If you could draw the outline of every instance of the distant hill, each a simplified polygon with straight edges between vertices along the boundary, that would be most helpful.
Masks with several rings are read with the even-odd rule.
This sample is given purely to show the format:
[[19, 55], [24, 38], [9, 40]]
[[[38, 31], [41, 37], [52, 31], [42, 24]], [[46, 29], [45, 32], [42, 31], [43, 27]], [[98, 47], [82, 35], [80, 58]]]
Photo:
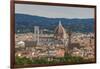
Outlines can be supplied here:
[[48, 18], [39, 16], [35, 16], [23, 14], [15, 14], [15, 31], [17, 34], [20, 30], [20, 33], [25, 32], [34, 32], [34, 26], [40, 26], [40, 29], [47, 29], [53, 31], [58, 24], [59, 23], [59, 19], [62, 23], [62, 24], [67, 31], [69, 27], [70, 27], [72, 31], [77, 32], [93, 32], [94, 30], [94, 19], [90, 18], [92, 19], [74, 19], [60, 18]]

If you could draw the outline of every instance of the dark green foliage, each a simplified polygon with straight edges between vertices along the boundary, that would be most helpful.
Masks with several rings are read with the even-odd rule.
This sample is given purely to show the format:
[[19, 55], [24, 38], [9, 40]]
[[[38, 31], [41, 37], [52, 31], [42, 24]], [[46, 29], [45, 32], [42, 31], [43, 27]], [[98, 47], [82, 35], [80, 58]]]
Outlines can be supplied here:
[[91, 62], [93, 61], [88, 59], [86, 60], [81, 57], [75, 57], [77, 56], [73, 57], [69, 55], [68, 55], [64, 57], [55, 58], [54, 57], [52, 61], [48, 61], [48, 58], [43, 58], [39, 59], [37, 58], [31, 59], [23, 57], [24, 58], [16, 57], [16, 59], [15, 63], [18, 65], [31, 64], [55, 64], [62, 63], [69, 64], [82, 63], [86, 63]]
[[25, 57], [21, 58], [17, 56], [15, 59], [17, 60], [15, 60], [16, 64], [19, 64], [17, 65], [22, 64], [22, 65], [25, 64], [32, 64], [32, 60], [29, 59]]

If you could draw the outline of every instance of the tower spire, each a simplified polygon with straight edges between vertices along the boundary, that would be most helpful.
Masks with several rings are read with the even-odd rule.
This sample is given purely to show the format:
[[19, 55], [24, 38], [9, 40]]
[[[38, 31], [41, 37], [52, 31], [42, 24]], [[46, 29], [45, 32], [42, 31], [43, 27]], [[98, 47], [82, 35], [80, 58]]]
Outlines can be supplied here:
[[62, 26], [61, 21], [59, 21], [59, 26]]

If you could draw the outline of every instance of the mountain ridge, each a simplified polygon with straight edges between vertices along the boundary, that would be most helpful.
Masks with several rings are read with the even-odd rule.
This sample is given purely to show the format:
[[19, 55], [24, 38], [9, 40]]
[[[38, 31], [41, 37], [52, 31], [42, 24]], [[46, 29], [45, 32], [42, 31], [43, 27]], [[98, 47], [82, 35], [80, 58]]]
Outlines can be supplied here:
[[[34, 26], [39, 26], [41, 30], [42, 29], [45, 29], [54, 30], [54, 28], [58, 25], [59, 21], [61, 21], [63, 26], [64, 26], [65, 29], [69, 29], [67, 28], [70, 27], [72, 28], [72, 31], [83, 32], [94, 32], [94, 19], [93, 18], [83, 19], [73, 18], [75, 19], [63, 18], [50, 18], [39, 16], [34, 15], [33, 17], [33, 15], [21, 14], [15, 14], [15, 32], [18, 33], [17, 31], [20, 30], [20, 32], [34, 32]], [[21, 31], [22, 28], [23, 31]]]

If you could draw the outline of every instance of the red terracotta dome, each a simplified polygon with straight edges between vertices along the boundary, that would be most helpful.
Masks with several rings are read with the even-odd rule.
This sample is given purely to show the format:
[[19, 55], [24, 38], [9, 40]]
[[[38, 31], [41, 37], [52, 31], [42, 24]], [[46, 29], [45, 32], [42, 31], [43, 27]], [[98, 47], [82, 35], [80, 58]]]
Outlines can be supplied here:
[[66, 32], [64, 28], [61, 23], [61, 21], [59, 21], [59, 24], [56, 28], [54, 34], [54, 38], [59, 39], [66, 39], [67, 37]]

